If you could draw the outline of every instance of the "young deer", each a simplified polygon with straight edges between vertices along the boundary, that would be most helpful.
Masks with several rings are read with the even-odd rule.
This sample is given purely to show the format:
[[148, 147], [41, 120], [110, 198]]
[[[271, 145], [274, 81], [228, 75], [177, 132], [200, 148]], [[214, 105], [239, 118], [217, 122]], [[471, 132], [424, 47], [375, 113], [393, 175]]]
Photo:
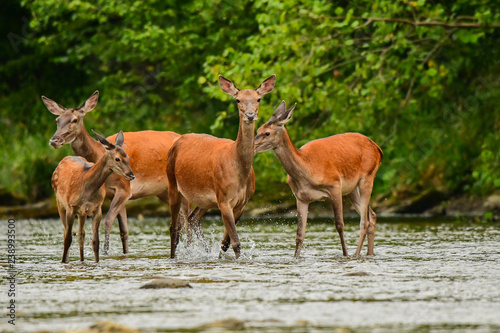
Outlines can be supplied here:
[[[173, 143], [180, 135], [176, 133], [167, 131], [162, 132], [156, 131], [124, 132], [126, 143], [124, 149], [130, 158], [130, 163], [137, 177], [133, 183], [117, 175], [111, 175], [106, 182], [106, 196], [112, 200], [109, 210], [104, 219], [105, 239], [104, 252], [107, 253], [109, 246], [109, 235], [112, 224], [116, 216], [118, 219], [123, 249], [123, 253], [128, 253], [128, 230], [126, 208], [125, 206], [128, 200], [152, 196], [156, 196], [168, 205], [168, 184], [165, 172], [168, 152]], [[57, 149], [69, 143], [75, 154], [95, 163], [103, 155], [105, 150], [100, 143], [92, 139], [85, 127], [84, 122], [85, 115], [94, 109], [98, 101], [99, 94], [97, 90], [79, 108], [66, 108], [46, 97], [42, 96], [42, 100], [51, 113], [58, 116], [56, 120], [58, 128], [49, 142], [51, 146]], [[107, 138], [111, 142], [115, 142], [116, 134]], [[187, 206], [187, 202], [182, 204]]]
[[199, 225], [199, 220], [208, 209], [216, 208], [220, 209], [225, 229], [221, 249], [226, 252], [231, 242], [237, 259], [240, 255], [240, 242], [236, 229], [236, 224], [241, 215], [246, 204], [255, 191], [255, 179], [252, 163], [254, 155], [254, 131], [261, 97], [271, 91], [275, 84], [275, 74], [267, 79], [255, 90], [250, 89], [240, 90], [230, 81], [219, 75], [219, 83], [222, 90], [236, 99], [240, 117], [238, 135], [236, 141], [218, 138], [204, 134], [185, 134], [175, 142], [169, 152], [167, 170], [169, 185], [169, 196], [172, 215], [170, 228], [171, 244], [171, 257], [174, 258], [178, 239], [178, 218], [181, 200], [185, 199], [197, 207], [189, 217], [190, 221], [195, 220]]
[[129, 163], [129, 157], [122, 148], [124, 140], [123, 131], [118, 134], [114, 145], [98, 134], [94, 132], [106, 151], [95, 164], [87, 162], [83, 157], [67, 156], [59, 163], [52, 176], [52, 184], [56, 197], [60, 217], [64, 227], [64, 249], [62, 263], [68, 263], [68, 253], [72, 240], [72, 229], [75, 216], [78, 215], [79, 225], [78, 237], [80, 250], [80, 260], [84, 261], [84, 241], [85, 233], [84, 226], [87, 216], [92, 216], [93, 246], [95, 261], [99, 263], [99, 237], [98, 232], [102, 214], [101, 207], [105, 197], [104, 183], [113, 172], [131, 181], [135, 178]]
[[374, 179], [383, 155], [382, 151], [370, 138], [358, 133], [352, 133], [340, 134], [311, 141], [298, 150], [293, 144], [284, 125], [291, 119], [295, 105], [287, 110], [283, 100], [267, 123], [259, 128], [255, 140], [255, 154], [273, 149], [288, 175], [287, 181], [295, 196], [297, 203], [298, 225], [296, 243], [295, 257], [299, 257], [305, 235], [309, 202], [327, 200], [332, 202], [335, 218], [335, 225], [340, 237], [343, 255], [348, 256], [344, 238], [344, 230], [342, 196], [347, 195], [360, 216], [360, 236], [355, 256], [359, 256], [366, 235], [368, 235], [368, 255], [373, 255], [376, 220], [376, 215], [369, 205]]

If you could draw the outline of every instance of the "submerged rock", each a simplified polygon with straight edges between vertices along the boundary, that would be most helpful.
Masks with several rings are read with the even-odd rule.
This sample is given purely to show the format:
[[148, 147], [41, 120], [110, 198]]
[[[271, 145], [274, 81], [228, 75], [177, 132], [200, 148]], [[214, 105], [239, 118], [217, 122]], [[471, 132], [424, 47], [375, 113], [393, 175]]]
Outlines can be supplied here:
[[171, 288], [192, 288], [190, 284], [187, 281], [179, 279], [169, 278], [160, 278], [152, 281], [140, 287], [140, 289], [150, 289]]
[[235, 318], [230, 318], [228, 319], [212, 322], [202, 325], [198, 326], [197, 329], [204, 330], [210, 329], [213, 328], [222, 328], [230, 330], [241, 330], [245, 328], [245, 321], [240, 320]]
[[123, 325], [110, 321], [102, 321], [96, 323], [90, 327], [86, 329], [74, 330], [65, 330], [60, 333], [139, 333], [140, 331], [136, 329], [133, 329]]

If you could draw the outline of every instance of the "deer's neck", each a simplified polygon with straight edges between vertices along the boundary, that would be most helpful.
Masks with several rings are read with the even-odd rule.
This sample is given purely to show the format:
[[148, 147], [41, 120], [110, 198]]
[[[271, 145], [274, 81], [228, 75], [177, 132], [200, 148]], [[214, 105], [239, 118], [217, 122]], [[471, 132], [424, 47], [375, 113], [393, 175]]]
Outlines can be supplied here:
[[108, 158], [106, 155], [103, 155], [90, 169], [86, 175], [85, 185], [89, 193], [96, 193], [102, 186], [105, 182], [108, 177], [113, 173], [109, 165]]
[[90, 162], [96, 163], [99, 159], [104, 153], [104, 147], [98, 142], [92, 139], [92, 138], [89, 134], [84, 125], [79, 134], [71, 144], [71, 147], [76, 155], [83, 157]]
[[240, 117], [239, 129], [237, 138], [235, 142], [235, 146], [237, 159], [239, 166], [240, 164], [241, 173], [242, 177], [247, 178], [249, 174], [251, 169], [254, 156], [254, 132], [255, 126], [254, 122], [247, 123]]
[[280, 136], [280, 141], [274, 151], [288, 175], [294, 179], [302, 179], [307, 176], [308, 172], [300, 151], [295, 147], [290, 138], [286, 128], [283, 128], [282, 132]]

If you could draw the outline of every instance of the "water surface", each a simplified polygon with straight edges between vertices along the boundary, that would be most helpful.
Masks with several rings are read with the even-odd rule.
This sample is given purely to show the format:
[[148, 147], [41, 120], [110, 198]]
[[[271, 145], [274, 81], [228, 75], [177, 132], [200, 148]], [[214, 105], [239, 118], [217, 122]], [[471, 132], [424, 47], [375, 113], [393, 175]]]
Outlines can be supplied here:
[[[110, 320], [148, 332], [194, 331], [207, 329], [210, 322], [234, 319], [246, 331], [297, 332], [329, 332], [333, 330], [369, 332], [432, 331], [500, 331], [500, 224], [421, 220], [378, 220], [375, 244], [375, 257], [343, 257], [338, 236], [331, 220], [314, 220], [309, 222], [301, 260], [293, 259], [296, 227], [295, 219], [241, 220], [238, 230], [242, 245], [242, 257], [236, 261], [231, 248], [221, 260], [218, 256], [223, 227], [219, 219], [206, 220], [203, 225], [210, 246], [209, 253], [197, 242], [189, 246], [184, 241], [179, 246], [176, 260], [169, 259], [169, 240], [166, 219], [131, 220], [129, 224], [130, 234], [130, 255], [122, 255], [117, 225], [113, 225], [110, 256], [101, 256], [101, 263], [94, 263], [91, 245], [91, 222], [87, 221], [86, 262], [80, 263], [77, 238], [73, 237], [69, 264], [61, 264], [62, 250], [62, 226], [60, 220], [20, 220], [16, 223], [18, 271], [16, 300], [18, 315], [15, 330], [3, 318], [0, 328], [5, 331], [30, 332], [85, 328], [98, 321]], [[156, 277], [173, 277], [190, 281], [192, 289], [143, 290], [138, 288]], [[356, 220], [346, 222], [346, 242], [351, 256], [357, 244], [359, 225]], [[219, 323], [210, 329], [215, 332], [226, 330], [223, 323]], [[6, 235], [6, 221], [1, 222], [1, 235]], [[0, 252], [4, 261], [6, 249], [4, 241]], [[6, 289], [2, 294], [2, 304], [7, 304]]]

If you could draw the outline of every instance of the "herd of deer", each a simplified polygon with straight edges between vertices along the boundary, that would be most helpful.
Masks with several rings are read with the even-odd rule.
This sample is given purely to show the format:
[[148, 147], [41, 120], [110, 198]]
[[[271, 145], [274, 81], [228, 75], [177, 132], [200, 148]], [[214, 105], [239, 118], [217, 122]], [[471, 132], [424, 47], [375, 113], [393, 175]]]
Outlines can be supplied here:
[[[219, 83], [222, 90], [236, 99], [239, 112], [239, 129], [236, 141], [203, 134], [179, 134], [167, 131], [121, 132], [106, 139], [95, 132], [98, 142], [91, 138], [84, 125], [84, 116], [95, 108], [98, 100], [98, 90], [78, 108], [66, 108], [42, 95], [42, 100], [50, 112], [57, 116], [57, 129], [49, 144], [55, 148], [70, 144], [76, 156], [67, 156], [58, 165], [52, 176], [52, 185], [56, 195], [59, 213], [64, 227], [64, 249], [62, 263], [68, 262], [68, 251], [71, 243], [74, 218], [78, 215], [80, 259], [84, 260], [83, 248], [85, 235], [84, 224], [88, 215], [93, 217], [93, 246], [95, 261], [99, 262], [99, 239], [98, 232], [102, 215], [101, 207], [105, 197], [111, 198], [111, 205], [104, 219], [105, 240], [103, 252], [109, 251], [109, 235], [113, 219], [118, 219], [124, 254], [128, 252], [128, 234], [126, 206], [127, 200], [153, 196], [170, 205], [171, 213], [170, 235], [171, 243], [171, 258], [175, 257], [181, 227], [185, 224], [187, 231], [195, 230], [202, 236], [200, 220], [208, 210], [214, 208], [220, 209], [224, 226], [221, 250], [226, 252], [231, 244], [237, 259], [242, 247], [235, 227], [246, 204], [255, 191], [255, 176], [252, 164], [255, 154], [273, 149], [288, 175], [287, 181], [297, 200], [298, 222], [295, 257], [299, 257], [305, 235], [309, 203], [320, 200], [331, 201], [335, 217], [335, 225], [340, 237], [343, 255], [348, 256], [344, 235], [342, 196], [347, 195], [360, 217], [360, 234], [356, 253], [359, 257], [364, 240], [368, 238], [368, 255], [373, 255], [376, 215], [369, 205], [374, 179], [382, 158], [382, 151], [369, 137], [356, 133], [346, 133], [311, 141], [299, 149], [294, 146], [284, 125], [291, 119], [295, 105], [288, 110], [283, 100], [269, 120], [254, 133], [261, 97], [274, 89], [275, 74], [267, 79], [256, 89], [240, 90], [226, 78], [219, 76]], [[194, 210], [190, 210], [191, 205], [197, 206]]]

